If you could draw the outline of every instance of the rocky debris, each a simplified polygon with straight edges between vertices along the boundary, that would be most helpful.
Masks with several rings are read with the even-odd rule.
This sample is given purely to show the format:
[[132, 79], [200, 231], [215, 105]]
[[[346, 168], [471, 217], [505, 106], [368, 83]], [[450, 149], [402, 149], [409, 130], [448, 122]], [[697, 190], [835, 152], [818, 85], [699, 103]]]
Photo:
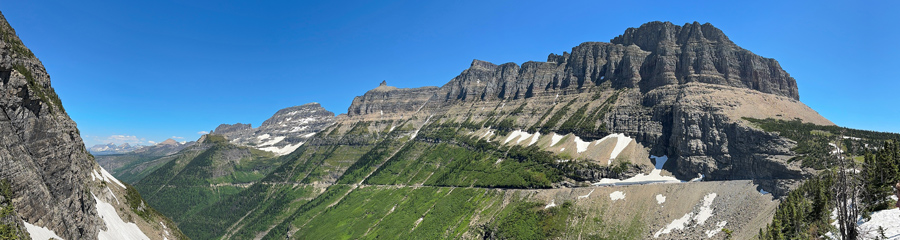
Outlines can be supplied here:
[[316, 133], [335, 123], [334, 113], [326, 110], [317, 102], [297, 106], [291, 107], [279, 110], [271, 117], [262, 123], [260, 127], [254, 128], [249, 124], [238, 123], [234, 124], [220, 124], [211, 134], [221, 135], [227, 138], [230, 142], [245, 146], [249, 146], [283, 155], [291, 153]]
[[[99, 232], [107, 227], [98, 214], [93, 194], [102, 192], [101, 184], [93, 180], [93, 172], [100, 168], [85, 147], [75, 123], [66, 113], [50, 82], [50, 78], [41, 62], [23, 44], [5, 18], [0, 16], [0, 58], [0, 128], [0, 179], [9, 179], [11, 192], [15, 195], [13, 203], [17, 215], [26, 223], [49, 229], [65, 239], [97, 239]], [[119, 215], [135, 215], [129, 207], [119, 208]], [[124, 192], [116, 192], [118, 199], [125, 199]], [[145, 221], [140, 218], [134, 218], [138, 222]]]
[[385, 80], [378, 87], [367, 92], [364, 95], [355, 97], [350, 106], [347, 113], [350, 117], [370, 115], [374, 118], [384, 119], [388, 118], [392, 119], [409, 117], [420, 110], [439, 90], [437, 87], [403, 88], [402, 89], [387, 85]]
[[507, 63], [499, 65], [475, 59], [467, 69], [441, 88], [445, 100], [521, 99], [552, 92], [577, 92], [590, 87], [606, 85], [616, 88], [635, 88], [644, 93], [663, 86], [697, 82], [751, 89], [761, 92], [799, 99], [796, 81], [780, 67], [776, 60], [759, 56], [734, 44], [718, 29], [707, 23], [702, 25], [696, 22], [678, 26], [668, 22], [649, 22], [638, 28], [630, 28], [609, 43], [597, 42], [587, 42], [573, 48], [571, 53], [550, 54], [546, 62], [526, 62], [520, 66], [514, 63]]

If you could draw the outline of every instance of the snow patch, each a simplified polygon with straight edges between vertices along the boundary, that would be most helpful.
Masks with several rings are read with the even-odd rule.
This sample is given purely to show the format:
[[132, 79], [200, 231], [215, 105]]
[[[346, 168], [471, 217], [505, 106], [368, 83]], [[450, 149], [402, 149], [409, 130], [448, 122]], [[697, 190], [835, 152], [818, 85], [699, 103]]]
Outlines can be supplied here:
[[872, 213], [870, 220], [861, 224], [860, 226], [862, 239], [874, 239], [879, 236], [880, 238], [879, 227], [883, 228], [886, 237], [891, 240], [896, 240], [900, 239], [900, 208], [895, 208], [893, 209], [883, 210]]
[[566, 149], [564, 148], [562, 148], [558, 151], [562, 152]]
[[550, 147], [551, 147], [557, 144], [564, 136], [553, 133], [553, 136], [551, 138], [551, 142]]
[[[688, 223], [692, 220], [695, 222], [695, 226], [703, 225], [712, 215], [712, 210], [711, 206], [713, 201], [717, 195], [716, 193], [710, 193], [703, 198], [702, 204], [698, 213], [689, 212], [680, 218], [676, 219], [664, 228], [654, 234], [654, 238], [658, 238], [660, 235], [669, 233], [673, 230], [682, 230], [688, 227]], [[722, 226], [718, 230], [712, 231], [706, 231], [707, 235], [714, 234], [721, 230], [727, 222], [722, 221], [718, 224]]]
[[576, 136], [574, 142], [575, 140], [577, 151], [577, 153], [581, 153], [586, 151], [592, 142], [586, 142], [581, 139], [581, 138]]
[[530, 146], [536, 143], [538, 140], [540, 136], [540, 134], [541, 133], [537, 132], [532, 136], [531, 142], [527, 145]]
[[662, 167], [667, 160], [667, 156], [651, 156], [650, 158], [656, 159], [656, 168], [648, 174], [638, 174], [633, 177], [623, 180], [616, 179], [612, 178], [604, 178], [597, 182], [592, 184], [595, 185], [602, 186], [609, 185], [617, 186], [620, 185], [634, 185], [641, 184], [664, 183], [679, 183], [684, 182], [674, 177], [668, 176], [661, 176], [661, 171]]
[[[286, 138], [287, 137], [281, 136], [277, 136], [279, 137], [274, 137], [273, 139], [259, 144], [258, 146], [262, 147], [263, 146], [271, 146], [276, 144], [280, 142]], [[266, 135], [268, 135], [267, 133]]]
[[517, 145], [526, 139], [532, 136], [532, 135], [526, 132], [518, 130], [517, 130], [513, 132], [506, 139], [503, 144], [506, 144], [512, 140], [517, 138], [518, 136], [518, 140], [516, 142]]
[[51, 230], [45, 227], [41, 227], [33, 225], [25, 221], [23, 221], [25, 225], [26, 230], [30, 235], [32, 239], [65, 239], [61, 237], [60, 237]]
[[306, 142], [299, 142], [299, 143], [291, 145], [290, 144], [283, 147], [277, 147], [273, 146], [269, 147], [259, 148], [259, 150], [267, 151], [275, 153], [278, 156], [286, 155], [292, 153], [302, 145]]
[[661, 205], [662, 204], [666, 201], [666, 197], [660, 194], [657, 194], [656, 197], [657, 203]]
[[551, 202], [550, 203], [546, 205], [544, 209], [549, 209], [547, 208], [558, 206], [555, 204], [555, 200], [551, 200]]
[[620, 200], [624, 200], [626, 196], [626, 194], [620, 191], [615, 191], [611, 193], [610, 192], [610, 196], [609, 194], [611, 200], [614, 201]]
[[126, 186], [121, 182], [114, 177], [102, 167], [100, 167], [100, 172], [105, 180], [109, 182], [113, 182], [122, 187], [122, 188], [126, 188]]
[[698, 177], [696, 178], [691, 179], [689, 182], [697, 182], [702, 181], [702, 180], [704, 177], [704, 175], [699, 173], [698, 172]]
[[595, 189], [591, 189], [591, 190], [588, 194], [576, 197], [578, 198], [576, 199], [580, 199], [587, 198], [593, 193]]
[[96, 203], [97, 210], [100, 216], [107, 228], [104, 232], [102, 229], [98, 235], [98, 239], [102, 240], [109, 239], [119, 239], [123, 240], [140, 239], [149, 239], [138, 227], [135, 223], [128, 223], [123, 221], [116, 211], [114, 206], [101, 200], [92, 194]]
[[715, 234], [719, 233], [724, 228], [727, 223], [727, 221], [720, 221], [713, 230], [709, 230], [705, 232], [708, 238], [712, 238]]
[[[305, 138], [309, 138], [315, 135], [316, 133], [314, 132], [313, 133], [309, 133], [302, 136]], [[393, 128], [392, 129], [393, 131]]]
[[264, 134], [256, 137], [258, 138], [256, 139], [261, 140], [266, 139], [270, 137], [270, 135], [268, 134]]
[[628, 145], [630, 143], [632, 139], [628, 137], [621, 133], [616, 133], [618, 134], [612, 134], [609, 136], [614, 136], [616, 139], [616, 144], [610, 156], [610, 159], [615, 159]]
[[713, 202], [717, 195], [716, 193], [709, 193], [711, 194], [706, 195], [703, 200], [703, 204], [694, 219], [697, 223], [697, 225], [701, 225], [705, 223], [705, 221], [713, 215], [713, 210], [711, 207], [712, 202]]
[[689, 212], [682, 217], [674, 220], [663, 229], [659, 231], [658, 231], [654, 234], [654, 238], [658, 238], [661, 234], [667, 234], [674, 230], [678, 229], [679, 230], [683, 230], [686, 226], [686, 225], [693, 215], [693, 212]]

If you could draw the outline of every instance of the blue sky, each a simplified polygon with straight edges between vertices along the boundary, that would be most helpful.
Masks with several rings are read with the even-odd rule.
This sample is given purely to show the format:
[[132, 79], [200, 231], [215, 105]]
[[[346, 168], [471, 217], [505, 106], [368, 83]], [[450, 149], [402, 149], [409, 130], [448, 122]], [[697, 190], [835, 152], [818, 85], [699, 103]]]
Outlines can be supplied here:
[[42, 60], [70, 116], [75, 120], [87, 145], [109, 142], [146, 144], [174, 137], [180, 141], [198, 139], [200, 131], [208, 131], [223, 123], [250, 123], [257, 126], [279, 109], [316, 101], [335, 113], [345, 113], [352, 99], [384, 81], [399, 87], [441, 86], [469, 66], [473, 58], [499, 63], [509, 62], [544, 61], [549, 53], [562, 53], [585, 41], [608, 41], [628, 28], [650, 21], [670, 21], [679, 25], [694, 21], [712, 23], [742, 47], [762, 56], [776, 59], [798, 82], [802, 101], [839, 126], [900, 133], [899, 80], [895, 72], [900, 64], [899, 5], [890, 1], [857, 1], [835, 2], [809, 1], [637, 1], [321, 1], [98, 1], [0, 0], [0, 9], [30, 49]]

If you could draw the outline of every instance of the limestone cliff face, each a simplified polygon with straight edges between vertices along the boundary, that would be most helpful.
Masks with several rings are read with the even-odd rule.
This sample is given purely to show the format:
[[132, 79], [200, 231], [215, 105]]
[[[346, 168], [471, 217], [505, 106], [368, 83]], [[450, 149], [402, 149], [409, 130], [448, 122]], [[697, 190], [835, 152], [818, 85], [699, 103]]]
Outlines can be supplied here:
[[[110, 229], [103, 218], [105, 206], [99, 202], [110, 203], [112, 198], [124, 199], [128, 188], [112, 183], [112, 179], [97, 180], [98, 173], [104, 172], [86, 149], [74, 122], [69, 118], [51, 85], [49, 77], [43, 65], [24, 45], [2, 15], [0, 15], [0, 31], [2, 39], [0, 43], [0, 94], [0, 163], [0, 179], [9, 180], [16, 215], [27, 225], [46, 228], [66, 239], [96, 239], [104, 232]], [[160, 230], [152, 230], [151, 224], [159, 228], [159, 223], [142, 220], [126, 204], [112, 201], [117, 207], [111, 213], [123, 216], [132, 216], [147, 236], [161, 239], [164, 233]]]
[[680, 27], [668, 22], [649, 22], [638, 28], [630, 28], [609, 43], [597, 42], [587, 42], [573, 48], [571, 53], [550, 54], [546, 62], [527, 62], [519, 66], [513, 62], [499, 65], [477, 60], [473, 61], [471, 67], [442, 87], [446, 98], [462, 100], [511, 99], [527, 98], [550, 91], [562, 90], [568, 92], [581, 91], [592, 86], [607, 84], [615, 88], [636, 88], [646, 92], [664, 86], [698, 82], [752, 89], [761, 92], [799, 99], [796, 81], [780, 67], [776, 60], [759, 56], [734, 44], [718, 29], [709, 24], [690, 23]]
[[[761, 57], [736, 45], [720, 30], [709, 24], [690, 23], [680, 26], [667, 22], [649, 22], [638, 28], [630, 28], [609, 43], [587, 42], [573, 48], [571, 53], [550, 54], [546, 62], [505, 63], [500, 65], [474, 59], [469, 68], [440, 88], [432, 104], [448, 106], [481, 102], [495, 102], [499, 105], [517, 106], [521, 101], [539, 105], [533, 113], [541, 112], [560, 103], [560, 96], [574, 96], [578, 98], [600, 92], [617, 91], [618, 98], [598, 123], [606, 126], [605, 132], [587, 132], [582, 137], [591, 138], [610, 133], [624, 133], [651, 149], [652, 155], [670, 155], [672, 172], [683, 178], [694, 178], [699, 173], [712, 180], [754, 179], [777, 194], [784, 193], [792, 183], [810, 173], [810, 169], [801, 169], [797, 164], [786, 161], [795, 154], [790, 150], [794, 142], [754, 128], [743, 121], [743, 117], [762, 118], [799, 119], [821, 125], [833, 124], [800, 102], [796, 81], [773, 59]], [[519, 127], [540, 126], [541, 120], [518, 116]], [[475, 113], [484, 116], [490, 116], [500, 107], [489, 112]], [[555, 126], [547, 131], [567, 132]], [[558, 122], [562, 122], [573, 115], [571, 111]]]
[[371, 115], [375, 118], [379, 118], [392, 119], [408, 117], [420, 110], [438, 92], [439, 88], [435, 87], [405, 88], [402, 89], [390, 86], [384, 81], [378, 87], [365, 93], [364, 95], [355, 97], [348, 109], [348, 116], [353, 117]]

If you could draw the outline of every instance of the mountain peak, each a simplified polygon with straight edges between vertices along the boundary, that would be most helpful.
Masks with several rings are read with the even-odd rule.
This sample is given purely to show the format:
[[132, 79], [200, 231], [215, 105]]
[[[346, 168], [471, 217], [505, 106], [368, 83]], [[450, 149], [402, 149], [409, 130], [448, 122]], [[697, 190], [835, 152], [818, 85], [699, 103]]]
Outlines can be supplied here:
[[162, 142], [158, 143], [158, 145], [171, 145], [175, 146], [179, 145], [179, 143], [173, 139], [169, 138]]

